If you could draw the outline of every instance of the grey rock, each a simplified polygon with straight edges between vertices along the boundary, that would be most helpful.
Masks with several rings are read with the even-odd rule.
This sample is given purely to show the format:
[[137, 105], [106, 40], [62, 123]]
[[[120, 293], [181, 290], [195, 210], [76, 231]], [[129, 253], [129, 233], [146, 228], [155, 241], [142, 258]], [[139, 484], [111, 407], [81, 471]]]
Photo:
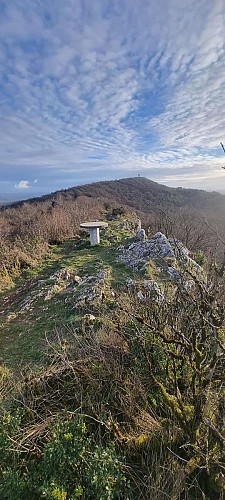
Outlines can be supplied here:
[[126, 284], [128, 288], [132, 286], [134, 286], [134, 280], [132, 278], [128, 277], [126, 279]]
[[138, 291], [137, 296], [139, 300], [143, 301], [147, 300], [146, 299], [142, 292], [140, 291]]
[[134, 240], [135, 242], [139, 242], [139, 241], [141, 242], [145, 240], [146, 238], [145, 230], [142, 228], [138, 228], [138, 229], [135, 236]]
[[160, 295], [161, 295], [161, 290], [158, 284], [153, 280], [144, 280], [144, 281], [143, 285], [145, 289], [155, 294]]
[[146, 298], [150, 299], [149, 298], [154, 302], [158, 303], [159, 304], [163, 303], [165, 299], [164, 293], [162, 292], [158, 283], [153, 280], [145, 280], [143, 284], [143, 288], [145, 289], [146, 297]]
[[175, 258], [176, 256], [179, 260], [180, 259], [189, 255], [189, 250], [184, 246], [182, 242], [174, 238], [169, 238], [168, 240], [174, 252]]
[[141, 265], [145, 264], [147, 260], [152, 259], [159, 257], [163, 258], [170, 257], [175, 258], [175, 255], [171, 246], [167, 238], [161, 232], [157, 232], [151, 239], [144, 241], [134, 242], [127, 248], [123, 247], [122, 254], [120, 258], [122, 261], [135, 269], [141, 267]]
[[[147, 261], [156, 259], [156, 266], [160, 271], [164, 273], [166, 272], [171, 280], [178, 282], [184, 282], [184, 273], [188, 275], [188, 271], [190, 271], [199, 279], [204, 280], [202, 268], [195, 261], [190, 258], [188, 249], [179, 241], [175, 239], [168, 239], [161, 232], [157, 232], [153, 237], [148, 240], [142, 241], [135, 241], [127, 247], [125, 246], [119, 248], [120, 256], [120, 260], [135, 270], [142, 269], [144, 270], [148, 263]], [[187, 278], [191, 280], [191, 276]]]
[[167, 272], [172, 280], [180, 280], [180, 274], [174, 267], [170, 266], [167, 267]]
[[[102, 301], [105, 295], [105, 290], [110, 288], [105, 281], [108, 275], [108, 270], [103, 270], [94, 275], [90, 275], [83, 276], [82, 280], [78, 283], [78, 287], [75, 290], [74, 298], [77, 306], [81, 306], [87, 304], [87, 303], [98, 302]], [[75, 293], [79, 290], [79, 294]]]

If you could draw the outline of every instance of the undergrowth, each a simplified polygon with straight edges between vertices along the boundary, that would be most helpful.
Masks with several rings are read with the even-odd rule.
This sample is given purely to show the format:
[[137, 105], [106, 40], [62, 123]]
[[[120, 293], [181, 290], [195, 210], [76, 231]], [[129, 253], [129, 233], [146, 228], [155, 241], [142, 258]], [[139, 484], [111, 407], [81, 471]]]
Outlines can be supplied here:
[[41, 498], [61, 500], [67, 499], [74, 500], [78, 498], [97, 498], [103, 500], [115, 498], [124, 498], [126, 487], [125, 477], [123, 473], [123, 461], [121, 456], [116, 452], [114, 443], [102, 444], [96, 444], [86, 425], [84, 417], [78, 413], [74, 414], [69, 413], [61, 416], [53, 425], [49, 425], [47, 436], [43, 436], [33, 449], [28, 450], [22, 439], [17, 449], [13, 449], [13, 443], [28, 419], [26, 412], [17, 411], [13, 416], [9, 413], [4, 415], [1, 426], [0, 439], [1, 476], [0, 491], [2, 499], [26, 500], [30, 497], [35, 500]]
[[[185, 271], [180, 282], [174, 284], [160, 283], [163, 292], [159, 301], [152, 291], [139, 301], [134, 283], [128, 291], [123, 285], [125, 278], [124, 268], [119, 264], [113, 269], [113, 254], [107, 244], [99, 249], [91, 249], [85, 243], [80, 252], [62, 256], [61, 264], [68, 267], [68, 262], [86, 276], [85, 261], [90, 273], [104, 265], [110, 269], [110, 276], [114, 279], [113, 294], [96, 303], [84, 303], [81, 308], [75, 303], [65, 325], [59, 325], [47, 335], [43, 365], [29, 370], [25, 367], [21, 376], [3, 366], [0, 371], [2, 398], [0, 430], [0, 493], [3, 500], [17, 500], [43, 498], [65, 500], [83, 499], [198, 500], [222, 500], [225, 492], [225, 444], [224, 433], [225, 409], [224, 364], [225, 360], [224, 337], [224, 283], [216, 273], [206, 280], [196, 277]], [[54, 302], [53, 315], [62, 314], [59, 301]], [[141, 277], [136, 276], [136, 285]]]

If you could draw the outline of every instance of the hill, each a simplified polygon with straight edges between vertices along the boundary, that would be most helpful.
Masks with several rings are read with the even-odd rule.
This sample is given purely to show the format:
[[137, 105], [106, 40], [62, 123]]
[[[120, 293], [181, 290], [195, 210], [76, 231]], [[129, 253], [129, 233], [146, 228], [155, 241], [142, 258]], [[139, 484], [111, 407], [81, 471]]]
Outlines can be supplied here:
[[223, 252], [220, 244], [224, 241], [225, 227], [224, 219], [225, 203], [225, 196], [218, 193], [210, 193], [203, 191], [178, 188], [170, 188], [144, 178], [129, 178], [116, 181], [99, 182], [56, 192], [42, 197], [19, 202], [0, 210], [0, 256], [1, 260], [0, 277], [0, 287], [8, 282], [24, 268], [35, 266], [48, 250], [48, 245], [62, 241], [79, 233], [79, 225], [86, 220], [101, 219], [107, 210], [123, 212], [132, 208], [141, 219], [143, 227], [151, 234], [160, 230], [168, 237], [172, 236], [179, 239], [192, 250], [201, 250], [207, 253], [217, 248], [217, 258], [221, 258]]
[[90, 247], [87, 231], [56, 245], [51, 245], [45, 257], [35, 266], [26, 268], [11, 288], [1, 293], [0, 300], [0, 340], [1, 354], [0, 377], [1, 416], [0, 421], [0, 496], [6, 500], [46, 499], [73, 500], [77, 498], [110, 500], [157, 499], [175, 498], [220, 500], [224, 489], [224, 391], [223, 387], [224, 367], [224, 281], [214, 269], [209, 275], [207, 265], [199, 266], [182, 243], [159, 232], [147, 239], [135, 229], [139, 222], [136, 214], [131, 211], [121, 214], [115, 208], [104, 214], [110, 225], [101, 234], [101, 246]]
[[79, 194], [97, 198], [99, 197], [116, 200], [121, 203], [125, 204], [135, 209], [143, 212], [147, 212], [151, 210], [151, 203], [155, 205], [156, 203], [163, 208], [182, 207], [188, 207], [193, 206], [197, 208], [203, 209], [212, 204], [215, 208], [225, 207], [225, 196], [219, 193], [213, 192], [207, 192], [203, 190], [179, 188], [172, 188], [158, 183], [143, 177], [128, 178], [112, 181], [99, 182], [70, 189], [65, 192]]
[[[215, 192], [207, 192], [203, 190], [179, 188], [172, 188], [158, 183], [143, 177], [134, 177], [130, 178], [126, 178], [113, 181], [102, 181], [66, 189], [37, 198], [32, 198], [27, 201], [32, 204], [62, 200], [66, 203], [66, 200], [76, 199], [80, 196], [103, 200], [109, 203], [120, 203], [127, 206], [144, 213], [148, 213], [152, 211], [154, 207], [161, 207], [162, 209], [183, 208], [195, 208], [199, 210], [218, 211], [218, 218], [225, 209], [225, 195]], [[25, 201], [19, 201], [11, 205], [11, 207], [20, 207]]]

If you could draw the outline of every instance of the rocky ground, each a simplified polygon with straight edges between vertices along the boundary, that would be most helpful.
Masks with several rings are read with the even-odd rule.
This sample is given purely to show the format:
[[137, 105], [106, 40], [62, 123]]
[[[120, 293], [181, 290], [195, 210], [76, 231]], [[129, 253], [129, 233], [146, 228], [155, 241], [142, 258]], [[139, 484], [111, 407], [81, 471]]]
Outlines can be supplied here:
[[72, 328], [89, 313], [93, 318], [102, 316], [102, 310], [116, 303], [121, 293], [143, 302], [151, 300], [161, 303], [171, 300], [175, 296], [177, 287], [183, 287], [189, 294], [194, 286], [193, 276], [204, 282], [204, 273], [201, 267], [190, 258], [188, 250], [177, 240], [168, 240], [160, 231], [147, 240], [135, 214], [130, 214], [125, 217], [119, 216], [109, 222], [109, 228], [103, 232], [100, 247], [90, 247], [87, 234], [83, 231], [83, 242], [77, 244], [71, 239], [58, 247], [52, 248], [50, 256], [36, 272], [33, 276], [22, 276], [11, 290], [2, 294], [0, 298], [0, 329], [1, 363], [21, 366], [42, 360], [47, 340], [59, 332], [65, 334], [68, 328]]
[[[129, 212], [123, 216], [113, 213], [108, 219], [108, 228], [101, 233], [101, 245], [90, 247], [88, 234], [82, 231], [80, 239], [69, 239], [60, 245], [51, 248], [47, 257], [40, 267], [34, 270], [27, 269], [8, 291], [2, 292], [0, 299], [0, 396], [4, 415], [0, 427], [0, 441], [5, 444], [0, 474], [0, 493], [7, 487], [10, 494], [6, 498], [42, 498], [43, 491], [46, 498], [92, 498], [93, 488], [107, 476], [115, 495], [104, 488], [104, 495], [95, 494], [95, 498], [138, 498], [142, 499], [191, 498], [220, 499], [224, 489], [224, 327], [223, 280], [207, 282], [204, 270], [192, 257], [182, 243], [159, 232], [147, 238], [136, 215]], [[80, 439], [77, 417], [82, 419], [81, 433], [87, 432], [87, 440]], [[82, 475], [92, 456], [94, 469], [88, 470], [86, 480]], [[118, 467], [112, 469], [112, 464], [121, 462], [121, 475], [118, 479]], [[90, 485], [91, 496], [83, 494], [87, 489], [87, 479]], [[83, 444], [75, 456], [77, 443]], [[16, 495], [18, 488], [26, 494]], [[125, 482], [127, 494], [122, 493]], [[118, 482], [119, 494], [114, 490]]]

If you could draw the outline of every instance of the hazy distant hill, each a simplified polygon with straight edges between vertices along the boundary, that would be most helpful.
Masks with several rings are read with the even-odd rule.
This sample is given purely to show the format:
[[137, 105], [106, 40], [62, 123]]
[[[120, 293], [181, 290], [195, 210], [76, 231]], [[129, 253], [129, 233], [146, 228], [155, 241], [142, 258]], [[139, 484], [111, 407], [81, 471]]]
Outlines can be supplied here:
[[19, 202], [19, 201], [23, 201], [34, 197], [35, 195], [34, 193], [30, 193], [25, 196], [23, 192], [23, 194], [21, 193], [14, 194], [10, 193], [0, 193], [0, 207], [3, 206], [10, 205]]

